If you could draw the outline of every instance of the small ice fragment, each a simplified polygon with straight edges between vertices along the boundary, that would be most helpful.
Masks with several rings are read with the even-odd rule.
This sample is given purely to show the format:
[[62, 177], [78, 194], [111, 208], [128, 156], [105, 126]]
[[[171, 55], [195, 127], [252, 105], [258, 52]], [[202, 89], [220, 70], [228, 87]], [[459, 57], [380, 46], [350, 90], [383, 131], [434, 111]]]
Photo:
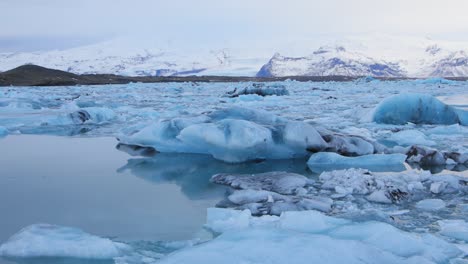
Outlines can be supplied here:
[[439, 199], [424, 199], [426, 200], [422, 200], [417, 203], [416, 202], [416, 207], [423, 210], [427, 210], [430, 211], [435, 210], [439, 210], [445, 208], [446, 204], [443, 200]]

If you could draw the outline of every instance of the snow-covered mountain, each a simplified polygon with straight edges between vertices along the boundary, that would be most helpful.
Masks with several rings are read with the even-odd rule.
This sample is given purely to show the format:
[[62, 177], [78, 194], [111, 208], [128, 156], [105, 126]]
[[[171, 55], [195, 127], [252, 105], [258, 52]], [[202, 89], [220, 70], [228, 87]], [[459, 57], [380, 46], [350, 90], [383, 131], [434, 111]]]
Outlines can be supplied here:
[[104, 42], [69, 49], [32, 52], [0, 53], [0, 72], [31, 63], [50, 68], [68, 71], [79, 74], [88, 73], [105, 73], [138, 76], [176, 76], [199, 75], [257, 76], [298, 76], [303, 75], [316, 76], [339, 75], [351, 76], [408, 77], [447, 77], [468, 76], [468, 52], [464, 50], [468, 45], [462, 43], [435, 41], [428, 38], [415, 38], [380, 35], [344, 37], [340, 40], [321, 38], [300, 40], [293, 43], [264, 45], [215, 43], [210, 46], [192, 43], [184, 46], [171, 42], [161, 42], [138, 39], [115, 39]]
[[174, 48], [160, 47], [156, 45], [141, 44], [135, 41], [117, 40], [105, 42], [71, 49], [34, 52], [6, 53], [0, 53], [0, 71], [5, 71], [26, 64], [36, 64], [44, 67], [62, 70], [80, 74], [95, 74], [104, 73], [137, 76], [175, 76], [198, 75], [254, 75], [263, 63], [264, 59], [259, 60], [255, 57], [247, 58], [240, 56], [232, 58], [228, 49], [212, 49], [182, 50]]
[[335, 75], [348, 76], [368, 76], [391, 77], [401, 77], [406, 75], [406, 71], [401, 68], [399, 64], [371, 58], [360, 53], [347, 51], [343, 46], [336, 47], [322, 47], [315, 51], [310, 55], [306, 57], [288, 57], [282, 56], [278, 53], [273, 56], [268, 63], [263, 66], [257, 74], [258, 77], [301, 76], [331, 76]]
[[453, 77], [468, 76], [468, 53], [462, 50], [458, 51], [450, 52], [447, 54], [442, 56], [438, 56], [438, 58], [423, 69], [423, 72], [419, 75], [428, 76], [434, 76]]

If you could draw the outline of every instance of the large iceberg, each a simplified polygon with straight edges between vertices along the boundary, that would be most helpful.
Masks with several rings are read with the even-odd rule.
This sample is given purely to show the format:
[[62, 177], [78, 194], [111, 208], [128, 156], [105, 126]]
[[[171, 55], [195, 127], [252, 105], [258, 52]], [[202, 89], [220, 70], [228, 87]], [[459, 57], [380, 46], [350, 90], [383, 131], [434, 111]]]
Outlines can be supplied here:
[[0, 246], [0, 256], [9, 257], [65, 257], [95, 259], [110, 259], [120, 256], [125, 251], [129, 249], [127, 245], [120, 243], [114, 242], [109, 239], [99, 237], [86, 233], [79, 229], [68, 227], [59, 226], [47, 224], [35, 224], [24, 228]]
[[373, 116], [373, 121], [380, 123], [402, 125], [409, 122], [417, 124], [445, 124], [443, 125], [457, 124], [468, 125], [466, 116], [468, 112], [445, 104], [429, 94], [418, 94], [406, 93], [392, 96], [382, 101], [375, 109]]
[[217, 159], [229, 162], [243, 162], [248, 160], [269, 159], [282, 159], [302, 157], [306, 156], [310, 150], [322, 150], [328, 145], [314, 127], [303, 122], [289, 121], [266, 112], [244, 108], [236, 107], [215, 111], [207, 115], [191, 118], [177, 118], [170, 120], [164, 120], [144, 128], [130, 136], [123, 135], [119, 138], [122, 143], [148, 147], [152, 147], [160, 152], [192, 153], [209, 154]]
[[379, 222], [354, 222], [327, 216], [315, 211], [293, 212], [285, 212], [279, 217], [273, 216], [251, 217], [249, 211], [236, 211], [225, 209], [213, 209], [208, 209], [207, 227], [222, 234], [213, 240], [172, 254], [163, 259], [161, 263], [285, 263], [382, 263], [447, 263], [452, 260], [463, 256], [463, 252], [454, 245], [432, 235], [426, 234], [413, 234], [402, 231], [388, 224]]
[[359, 136], [339, 134], [323, 129], [318, 130], [313, 126], [301, 121], [291, 121], [265, 111], [239, 107], [232, 107], [214, 111], [207, 114], [189, 118], [176, 118], [168, 120], [161, 120], [155, 124], [149, 125], [132, 133], [123, 133], [119, 138], [120, 142], [127, 145], [134, 145], [142, 147], [150, 147], [160, 152], [208, 154], [219, 160], [233, 163], [251, 160], [276, 159], [286, 159], [306, 157], [312, 153], [323, 151], [330, 151], [339, 153], [346, 156], [355, 156], [372, 154], [382, 150], [382, 146], [377, 143]]

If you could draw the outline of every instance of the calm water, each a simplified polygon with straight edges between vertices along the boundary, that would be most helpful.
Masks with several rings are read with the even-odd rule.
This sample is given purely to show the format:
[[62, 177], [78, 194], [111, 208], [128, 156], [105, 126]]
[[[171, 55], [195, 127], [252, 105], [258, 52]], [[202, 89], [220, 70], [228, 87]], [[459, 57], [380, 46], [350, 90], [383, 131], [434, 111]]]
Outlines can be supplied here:
[[117, 238], [121, 240], [179, 240], [192, 238], [205, 222], [206, 208], [214, 205], [224, 193], [223, 189], [210, 184], [207, 179], [212, 175], [207, 175], [195, 189], [184, 189], [184, 185], [190, 185], [190, 182], [178, 181], [169, 178], [161, 179], [152, 163], [145, 163], [145, 159], [138, 158], [129, 160], [129, 155], [114, 148], [117, 142], [114, 138], [76, 138], [41, 136], [30, 136], [20, 135], [0, 139], [0, 222], [0, 243], [25, 226], [35, 223], [47, 223], [77, 227], [95, 235]]
[[305, 160], [294, 160], [239, 164], [235, 165], [223, 163], [204, 155], [158, 154], [151, 158], [135, 157], [116, 149], [117, 142], [115, 138], [82, 138], [22, 135], [13, 135], [0, 140], [0, 244], [25, 226], [36, 223], [46, 223], [77, 227], [91, 234], [127, 241], [147, 240], [155, 241], [192, 239], [201, 230], [206, 218], [206, 208], [213, 206], [223, 198], [226, 192], [225, 188], [211, 184], [209, 180], [213, 174], [222, 172], [243, 173], [256, 173], [274, 170], [285, 170], [308, 175]]

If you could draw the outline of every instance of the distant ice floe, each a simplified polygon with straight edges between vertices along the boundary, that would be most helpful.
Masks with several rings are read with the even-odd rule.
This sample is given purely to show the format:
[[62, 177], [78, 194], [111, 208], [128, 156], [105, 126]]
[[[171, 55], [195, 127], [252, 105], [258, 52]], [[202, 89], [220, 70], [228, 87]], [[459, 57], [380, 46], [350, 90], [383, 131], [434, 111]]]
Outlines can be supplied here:
[[406, 93], [392, 96], [382, 101], [375, 109], [372, 120], [378, 123], [402, 125], [410, 122], [416, 124], [441, 124], [446, 125], [457, 124], [468, 125], [467, 111], [448, 106], [429, 94], [415, 94]]
[[225, 94], [226, 97], [238, 97], [242, 95], [249, 95], [270, 96], [274, 95], [279, 96], [289, 95], [288, 91], [284, 85], [274, 84], [270, 84], [266, 85], [265, 83], [252, 83], [254, 84], [241, 88], [236, 87], [234, 90], [230, 91]]
[[130, 249], [125, 244], [114, 242], [109, 239], [99, 237], [86, 233], [79, 229], [70, 227], [59, 226], [47, 224], [35, 224], [24, 228], [0, 246], [0, 256], [7, 257], [66, 257], [90, 259], [110, 259], [120, 256], [125, 251]]
[[374, 263], [377, 259], [379, 263], [447, 263], [463, 257], [463, 252], [454, 245], [432, 235], [408, 233], [382, 222], [354, 222], [347, 220], [330, 217], [316, 211], [292, 212], [285, 212], [280, 216], [272, 216], [252, 217], [248, 210], [240, 211], [216, 208], [209, 208], [207, 219], [207, 227], [222, 234], [213, 240], [172, 254], [161, 260], [161, 263], [273, 263], [304, 263], [304, 261], [315, 263]]

